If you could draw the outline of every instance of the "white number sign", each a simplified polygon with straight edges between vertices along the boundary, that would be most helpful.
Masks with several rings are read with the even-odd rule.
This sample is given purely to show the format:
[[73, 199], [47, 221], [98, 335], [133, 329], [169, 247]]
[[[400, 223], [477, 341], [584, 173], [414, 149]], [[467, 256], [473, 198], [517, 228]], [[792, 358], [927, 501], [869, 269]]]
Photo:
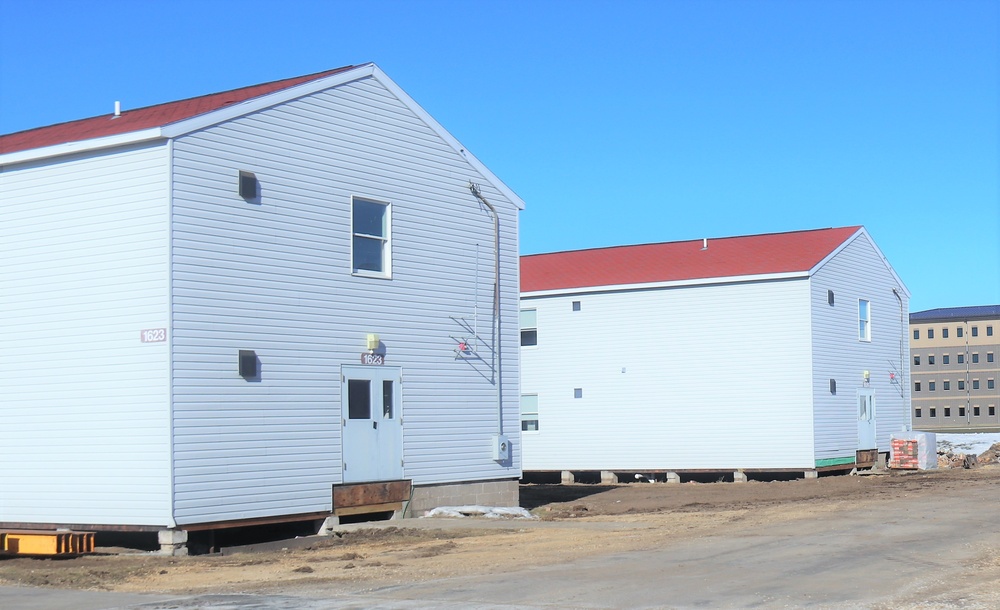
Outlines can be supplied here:
[[140, 331], [141, 343], [166, 342], [166, 328], [158, 328], [156, 329], [147, 329]]
[[384, 365], [384, 355], [380, 354], [372, 353], [361, 353], [361, 363], [368, 365]]

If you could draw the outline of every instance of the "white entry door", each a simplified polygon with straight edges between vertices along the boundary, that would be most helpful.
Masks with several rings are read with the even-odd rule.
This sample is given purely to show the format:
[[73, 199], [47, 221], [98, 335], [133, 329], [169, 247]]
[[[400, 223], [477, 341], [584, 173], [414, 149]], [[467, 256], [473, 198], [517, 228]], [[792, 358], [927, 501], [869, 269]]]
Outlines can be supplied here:
[[877, 448], [876, 437], [875, 403], [873, 390], [867, 389], [858, 390], [858, 450], [868, 450]]
[[346, 366], [342, 366], [342, 419], [343, 479], [345, 483], [397, 480], [402, 478], [401, 382], [401, 369], [397, 367], [369, 366]]

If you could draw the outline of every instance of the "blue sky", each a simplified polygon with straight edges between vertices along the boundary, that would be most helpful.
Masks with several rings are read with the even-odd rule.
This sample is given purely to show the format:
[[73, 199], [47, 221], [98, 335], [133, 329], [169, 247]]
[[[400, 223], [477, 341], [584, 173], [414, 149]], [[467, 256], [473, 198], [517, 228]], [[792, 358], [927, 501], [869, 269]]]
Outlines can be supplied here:
[[353, 64], [375, 62], [528, 203], [520, 219], [522, 253], [864, 224], [912, 293], [911, 309], [1000, 303], [1000, 47], [1000, 3], [984, 0], [877, 2], [787, 0], [730, 2], [456, 1], [175, 0], [171, 2], [0, 0], [0, 134], [111, 112], [115, 99], [132, 108]]

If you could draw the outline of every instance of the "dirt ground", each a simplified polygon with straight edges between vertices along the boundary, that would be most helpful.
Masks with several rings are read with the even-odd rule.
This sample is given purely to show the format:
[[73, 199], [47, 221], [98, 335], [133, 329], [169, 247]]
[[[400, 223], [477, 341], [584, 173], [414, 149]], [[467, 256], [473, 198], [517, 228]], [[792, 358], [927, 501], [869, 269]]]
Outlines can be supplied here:
[[736, 532], [759, 526], [865, 506], [869, 502], [903, 496], [944, 495], [969, 486], [985, 486], [1000, 490], [1000, 466], [989, 465], [971, 469], [893, 472], [862, 476], [829, 476], [816, 479], [779, 482], [588, 485], [524, 485], [521, 490], [521, 504], [539, 517], [538, 521], [508, 520], [498, 529], [496, 522], [441, 520], [423, 519], [418, 528], [405, 521], [338, 533], [335, 537], [313, 539], [303, 548], [243, 554], [173, 557], [98, 548], [108, 553], [62, 560], [8, 557], [0, 560], [0, 585], [12, 585], [181, 594], [239, 592], [292, 592], [321, 588], [332, 591], [418, 582], [444, 577], [493, 573], [506, 569], [548, 565], [595, 555], [655, 548], [665, 541], [697, 537], [723, 528]]

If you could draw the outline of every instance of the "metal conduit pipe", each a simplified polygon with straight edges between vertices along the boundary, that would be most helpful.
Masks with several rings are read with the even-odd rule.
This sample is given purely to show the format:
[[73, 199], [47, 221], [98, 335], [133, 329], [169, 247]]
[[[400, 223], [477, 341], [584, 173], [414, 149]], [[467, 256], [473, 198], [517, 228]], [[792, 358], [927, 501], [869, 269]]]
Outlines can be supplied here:
[[899, 384], [899, 392], [904, 401], [905, 407], [905, 395], [907, 390], [904, 369], [909, 367], [909, 362], [904, 362], [904, 341], [908, 341], [908, 325], [906, 324], [902, 298], [896, 288], [892, 288], [892, 292], [899, 302], [900, 314], [901, 333], [899, 347], [899, 373], [900, 377]]
[[498, 434], [503, 435], [502, 384], [502, 372], [500, 318], [500, 245], [499, 216], [493, 205], [489, 203], [481, 193], [479, 185], [470, 181], [468, 187], [470, 191], [492, 214], [494, 221], [494, 244], [495, 272], [493, 310], [493, 316], [494, 322], [492, 326], [493, 336], [493, 361], [494, 379], [496, 390]]

